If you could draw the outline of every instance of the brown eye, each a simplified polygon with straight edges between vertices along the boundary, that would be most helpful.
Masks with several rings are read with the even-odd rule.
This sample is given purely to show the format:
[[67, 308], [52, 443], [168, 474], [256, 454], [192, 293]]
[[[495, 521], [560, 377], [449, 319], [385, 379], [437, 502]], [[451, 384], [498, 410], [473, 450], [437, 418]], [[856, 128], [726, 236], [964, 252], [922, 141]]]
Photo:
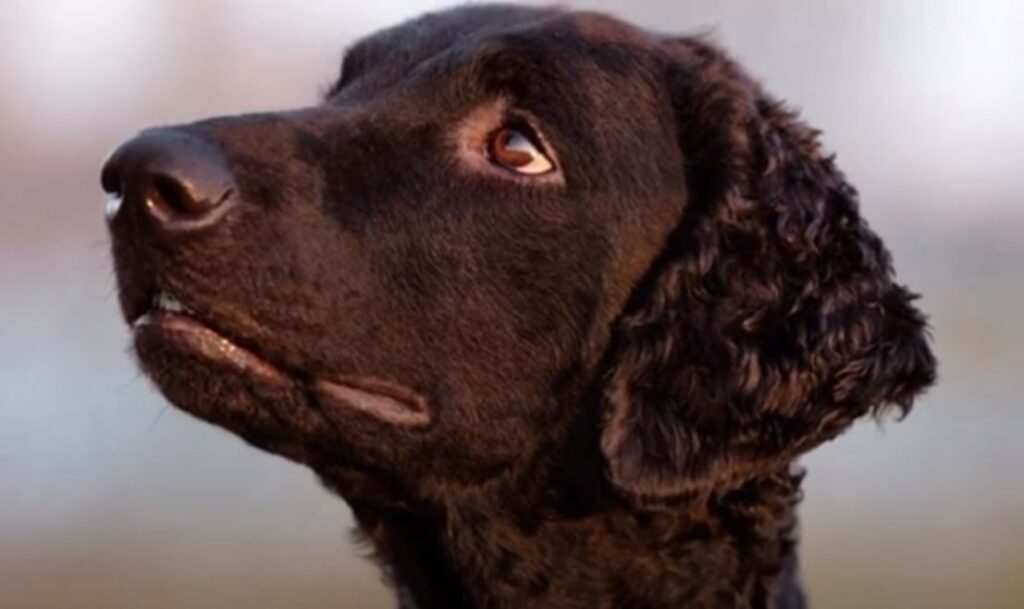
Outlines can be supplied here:
[[490, 160], [501, 167], [526, 175], [538, 175], [550, 172], [555, 167], [550, 159], [542, 152], [533, 135], [528, 129], [519, 127], [507, 126], [496, 131], [491, 137], [487, 145], [487, 153]]

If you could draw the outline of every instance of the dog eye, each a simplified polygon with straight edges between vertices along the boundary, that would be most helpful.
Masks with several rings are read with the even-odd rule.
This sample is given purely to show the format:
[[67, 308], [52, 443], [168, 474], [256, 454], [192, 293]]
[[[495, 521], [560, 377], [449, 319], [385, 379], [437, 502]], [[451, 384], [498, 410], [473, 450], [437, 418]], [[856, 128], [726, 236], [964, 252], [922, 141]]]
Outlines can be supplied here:
[[527, 128], [515, 126], [506, 126], [496, 131], [490, 138], [487, 144], [487, 155], [492, 162], [504, 168], [526, 175], [538, 175], [550, 172], [554, 167], [553, 163], [545, 154], [532, 131]]

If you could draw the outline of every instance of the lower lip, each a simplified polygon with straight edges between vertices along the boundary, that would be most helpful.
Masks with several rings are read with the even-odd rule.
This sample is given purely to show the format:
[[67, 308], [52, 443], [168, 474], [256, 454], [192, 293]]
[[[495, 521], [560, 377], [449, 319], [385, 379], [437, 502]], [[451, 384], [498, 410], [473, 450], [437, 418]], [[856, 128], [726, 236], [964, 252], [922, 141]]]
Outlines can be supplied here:
[[[264, 384], [282, 388], [294, 386], [295, 382], [283, 371], [189, 316], [183, 314], [162, 311], [148, 313], [132, 325], [137, 341], [154, 339], [163, 342], [169, 342], [214, 364], [224, 365], [249, 378], [256, 379]], [[316, 395], [328, 403], [339, 403], [353, 410], [360, 411], [390, 424], [405, 427], [424, 427], [431, 422], [430, 411], [424, 398], [407, 387], [377, 378], [344, 376], [333, 379], [315, 379], [313, 385]]]
[[166, 312], [154, 312], [146, 315], [132, 325], [137, 339], [144, 339], [154, 334], [159, 339], [171, 341], [209, 361], [224, 364], [244, 374], [272, 383], [281, 385], [290, 384], [288, 377], [274, 366], [192, 318], [181, 314]]

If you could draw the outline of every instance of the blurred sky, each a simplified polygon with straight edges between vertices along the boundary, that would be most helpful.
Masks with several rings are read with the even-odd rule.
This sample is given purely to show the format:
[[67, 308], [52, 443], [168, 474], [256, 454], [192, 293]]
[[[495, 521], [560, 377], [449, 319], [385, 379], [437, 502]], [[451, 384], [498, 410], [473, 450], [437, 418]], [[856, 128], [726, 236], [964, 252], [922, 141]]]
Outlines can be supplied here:
[[[356, 37], [444, 3], [412, 1], [0, 0], [0, 320], [0, 515], [0, 607], [386, 607], [389, 598], [347, 537], [350, 519], [344, 504], [319, 489], [311, 474], [166, 407], [126, 356], [127, 336], [115, 307], [97, 170], [108, 150], [141, 127], [213, 115], [309, 105], [335, 75], [342, 48]], [[678, 1], [568, 2], [609, 11], [665, 32], [711, 31], [773, 91], [802, 109], [861, 192], [864, 212], [893, 249], [900, 278], [924, 294], [923, 306], [932, 316], [943, 381], [904, 423], [867, 424], [805, 459], [810, 471], [803, 517], [805, 573], [818, 607], [1019, 608], [1024, 602], [1024, 415], [1021, 411], [1024, 310], [1024, 3], [1007, 0], [950, 1], [848, 0]]]

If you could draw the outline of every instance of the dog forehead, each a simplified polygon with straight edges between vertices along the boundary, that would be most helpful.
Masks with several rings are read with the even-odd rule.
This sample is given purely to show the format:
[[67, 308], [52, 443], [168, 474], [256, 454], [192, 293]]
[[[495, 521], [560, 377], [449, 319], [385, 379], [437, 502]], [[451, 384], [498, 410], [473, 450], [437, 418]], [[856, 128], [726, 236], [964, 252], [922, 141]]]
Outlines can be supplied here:
[[[512, 5], [484, 5], [460, 7], [426, 15], [374, 33], [360, 40], [347, 50], [345, 64], [357, 65], [386, 63], [392, 71], [401, 71], [401, 66], [412, 66], [457, 48], [463, 58], [471, 59], [473, 55], [508, 47], [525, 45], [535, 52], [544, 52], [545, 43], [549, 43], [553, 55], [572, 47], [626, 46], [649, 50], [656, 42], [655, 38], [644, 30], [603, 13], [547, 7], [527, 7]], [[558, 56], [564, 61], [570, 58]]]
[[379, 30], [360, 39], [346, 53], [347, 58], [367, 56], [396, 58], [400, 57], [413, 62], [421, 61], [466, 41], [486, 39], [529, 26], [563, 13], [562, 9], [527, 7], [508, 5], [484, 5], [480, 6], [464, 6], [437, 12], [429, 13], [397, 25]]

